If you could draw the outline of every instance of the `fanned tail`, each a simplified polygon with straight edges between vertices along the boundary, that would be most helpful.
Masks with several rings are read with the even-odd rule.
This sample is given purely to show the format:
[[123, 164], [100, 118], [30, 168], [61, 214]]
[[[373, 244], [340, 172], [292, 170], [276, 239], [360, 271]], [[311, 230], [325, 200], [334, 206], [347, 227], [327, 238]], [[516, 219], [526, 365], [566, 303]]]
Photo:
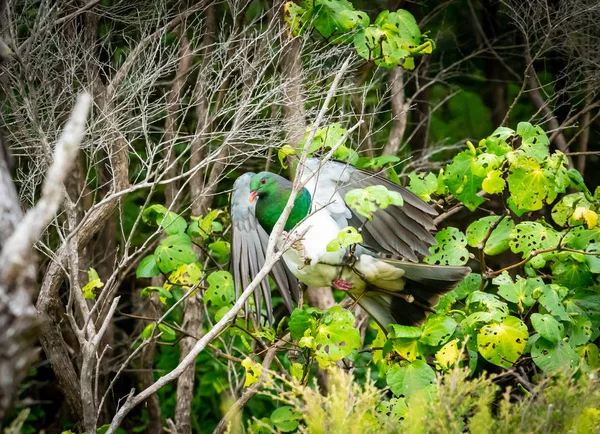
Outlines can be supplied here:
[[382, 259], [382, 261], [404, 270], [405, 285], [403, 291], [395, 292], [372, 286], [362, 295], [353, 294], [352, 296], [363, 309], [374, 318], [382, 328], [387, 329], [389, 324], [398, 324], [414, 326], [418, 326], [422, 324], [430, 313], [435, 312], [434, 308], [438, 303], [441, 296], [455, 288], [471, 271], [469, 267], [432, 265], [412, 263], [401, 261]]

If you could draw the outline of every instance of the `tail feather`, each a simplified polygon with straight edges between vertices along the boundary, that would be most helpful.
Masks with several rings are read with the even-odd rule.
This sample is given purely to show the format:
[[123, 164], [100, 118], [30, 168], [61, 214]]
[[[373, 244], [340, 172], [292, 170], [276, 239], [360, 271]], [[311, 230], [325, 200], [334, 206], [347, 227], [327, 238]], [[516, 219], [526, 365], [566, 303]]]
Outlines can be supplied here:
[[435, 312], [434, 308], [438, 303], [441, 296], [455, 288], [471, 271], [469, 267], [432, 265], [411, 263], [403, 261], [387, 260], [385, 262], [400, 268], [405, 271], [404, 278], [406, 280], [403, 291], [396, 293], [372, 286], [362, 297], [356, 296], [357, 303], [379, 323], [385, 330], [391, 324], [395, 323], [405, 325], [420, 326], [431, 312]]

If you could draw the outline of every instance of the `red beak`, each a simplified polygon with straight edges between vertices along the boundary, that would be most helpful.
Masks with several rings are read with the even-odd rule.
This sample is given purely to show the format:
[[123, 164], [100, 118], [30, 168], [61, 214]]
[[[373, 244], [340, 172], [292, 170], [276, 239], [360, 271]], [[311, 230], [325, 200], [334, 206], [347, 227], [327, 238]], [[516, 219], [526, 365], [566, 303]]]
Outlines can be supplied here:
[[249, 201], [251, 204], [256, 199], [258, 195], [258, 191], [256, 190], [250, 192]]

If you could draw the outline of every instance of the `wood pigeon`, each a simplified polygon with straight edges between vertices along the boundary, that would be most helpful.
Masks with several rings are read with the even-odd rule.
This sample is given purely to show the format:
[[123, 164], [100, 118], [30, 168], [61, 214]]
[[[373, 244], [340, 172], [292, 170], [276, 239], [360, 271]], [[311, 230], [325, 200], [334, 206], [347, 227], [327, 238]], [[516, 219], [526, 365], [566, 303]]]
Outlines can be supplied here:
[[[345, 163], [334, 161], [321, 162], [318, 158], [310, 158], [306, 160], [302, 181], [304, 187], [298, 195], [277, 245], [281, 249], [286, 237], [298, 238], [284, 254], [272, 271], [271, 275], [291, 313], [299, 294], [296, 279], [311, 287], [333, 287], [344, 291], [384, 328], [391, 324], [420, 325], [438, 302], [440, 296], [456, 287], [470, 272], [469, 267], [433, 265], [417, 263], [419, 256], [429, 255], [429, 246], [437, 242], [430, 232], [436, 229], [432, 217], [437, 215], [436, 211], [411, 192], [379, 175], [361, 170]], [[235, 181], [231, 198], [232, 242], [231, 264], [237, 295], [259, 271], [264, 263], [268, 237], [285, 207], [292, 190], [292, 183], [281, 176], [268, 172], [244, 174]], [[392, 191], [400, 193], [403, 199], [403, 206], [391, 205], [375, 212], [370, 220], [353, 211], [344, 201], [345, 194], [353, 189], [381, 185]], [[339, 232], [349, 226], [359, 228], [363, 239], [362, 244], [327, 252], [327, 245], [338, 236]], [[261, 284], [261, 291], [255, 291], [255, 307], [259, 316], [262, 297], [271, 322], [272, 306], [269, 280], [265, 279]]]

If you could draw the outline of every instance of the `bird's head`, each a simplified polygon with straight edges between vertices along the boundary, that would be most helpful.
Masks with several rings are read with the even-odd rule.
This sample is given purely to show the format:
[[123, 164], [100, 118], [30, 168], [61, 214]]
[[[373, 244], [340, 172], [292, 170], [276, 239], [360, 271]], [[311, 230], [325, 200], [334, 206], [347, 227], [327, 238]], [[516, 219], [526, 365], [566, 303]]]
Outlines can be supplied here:
[[267, 172], [261, 172], [252, 176], [250, 183], [250, 195], [249, 199], [252, 203], [257, 197], [263, 197], [272, 193], [276, 193], [278, 186], [278, 182], [273, 173]]

